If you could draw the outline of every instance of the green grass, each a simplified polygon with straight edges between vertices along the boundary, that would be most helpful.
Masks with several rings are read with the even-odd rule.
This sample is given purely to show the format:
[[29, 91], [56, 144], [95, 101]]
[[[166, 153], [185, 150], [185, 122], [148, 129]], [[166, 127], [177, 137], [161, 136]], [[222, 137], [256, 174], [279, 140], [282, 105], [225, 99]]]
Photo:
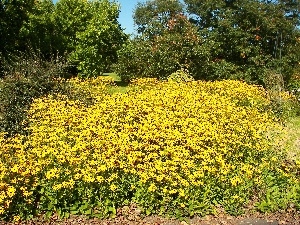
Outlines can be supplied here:
[[125, 93], [129, 90], [128, 83], [124, 82], [123, 83], [121, 79], [117, 74], [113, 73], [104, 73], [103, 76], [108, 76], [112, 78], [113, 78], [114, 81], [116, 85], [115, 87], [111, 87], [109, 90], [109, 92], [113, 94], [114, 93]]
[[294, 117], [289, 119], [287, 123], [288, 141], [289, 150], [288, 153], [288, 158], [294, 160], [300, 160], [300, 116], [296, 117]]

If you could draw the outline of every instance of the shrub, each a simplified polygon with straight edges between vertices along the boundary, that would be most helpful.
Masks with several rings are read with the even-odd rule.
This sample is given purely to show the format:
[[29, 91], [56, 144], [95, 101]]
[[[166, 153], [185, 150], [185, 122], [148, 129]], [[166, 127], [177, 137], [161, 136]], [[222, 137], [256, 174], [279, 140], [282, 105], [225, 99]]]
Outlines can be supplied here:
[[194, 81], [194, 78], [187, 72], [189, 71], [179, 70], [175, 72], [170, 75], [167, 79], [169, 81], [181, 82], [185, 82]]
[[299, 67], [295, 72], [291, 78], [288, 84], [288, 89], [291, 93], [295, 95], [297, 99], [299, 104], [300, 104], [300, 65]]
[[293, 117], [299, 115], [300, 111], [300, 108], [299, 101], [297, 98], [297, 93], [291, 86], [294, 82], [292, 81], [291, 80], [287, 89], [293, 90], [291, 92], [285, 91], [287, 92], [284, 92], [285, 88], [283, 76], [281, 74], [271, 70], [267, 70], [266, 73], [264, 81], [266, 88], [268, 91], [269, 97], [271, 101], [270, 107], [273, 112], [280, 118], [284, 120], [288, 118]]
[[213, 47], [200, 38], [196, 27], [189, 22], [185, 16], [181, 15], [175, 15], [177, 16], [170, 21], [174, 23], [173, 27], [164, 31], [159, 35], [155, 35], [151, 40], [147, 39], [147, 36], [140, 36], [127, 42], [118, 52], [118, 62], [115, 68], [115, 72], [120, 76], [123, 81], [130, 81], [131, 79], [152, 77], [153, 78], [166, 79], [171, 74], [179, 70], [188, 70], [196, 78], [206, 78], [205, 74], [210, 74], [208, 70], [209, 63], [212, 59], [211, 53], [215, 47]]
[[50, 61], [46, 61], [42, 59], [36, 54], [27, 55], [23, 54], [18, 56], [16, 55], [11, 57], [9, 61], [4, 62], [5, 71], [4, 73], [4, 77], [1, 81], [0, 88], [0, 131], [6, 132], [10, 135], [17, 133], [24, 133], [24, 120], [26, 116], [26, 112], [34, 98], [38, 98], [51, 92], [59, 92], [62, 87], [62, 84], [59, 79], [65, 75], [66, 64], [58, 59], [54, 59]]
[[[280, 187], [287, 187], [284, 191], [293, 193], [288, 203], [300, 203], [299, 187], [293, 188], [292, 184], [299, 183], [299, 167], [295, 166], [288, 168], [284, 167], [285, 152], [277, 147], [282, 127], [276, 123], [272, 112], [262, 111], [270, 102], [264, 89], [236, 81], [202, 82], [160, 82], [156, 80], [146, 79], [135, 81], [135, 88], [124, 94], [101, 94], [89, 108], [78, 101], [73, 101], [64, 96], [54, 98], [50, 96], [35, 99], [28, 113], [29, 119], [29, 136], [17, 136], [13, 138], [0, 140], [0, 213], [3, 218], [11, 219], [15, 216], [27, 217], [33, 214], [44, 213], [48, 216], [55, 212], [64, 217], [70, 214], [83, 214], [102, 218], [115, 213], [117, 207], [136, 202], [146, 214], [156, 213], [167, 214], [178, 217], [197, 214], [202, 215], [213, 212], [220, 204], [231, 214], [239, 213], [254, 195], [264, 199], [270, 186], [274, 187], [280, 183]], [[271, 200], [275, 206], [284, 195], [276, 195]], [[272, 184], [267, 176], [272, 173]]]

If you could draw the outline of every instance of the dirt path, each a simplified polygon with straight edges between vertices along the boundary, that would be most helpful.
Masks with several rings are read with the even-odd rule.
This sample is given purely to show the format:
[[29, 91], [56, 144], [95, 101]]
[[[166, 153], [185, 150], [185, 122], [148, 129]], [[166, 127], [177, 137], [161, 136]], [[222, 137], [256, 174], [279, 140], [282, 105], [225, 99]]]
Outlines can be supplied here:
[[[152, 216], [142, 217], [137, 209], [132, 209], [123, 214], [120, 210], [116, 218], [100, 220], [101, 219], [89, 219], [83, 216], [72, 216], [67, 219], [60, 219], [56, 216], [54, 216], [49, 220], [47, 221], [42, 218], [36, 218], [32, 220], [24, 222], [16, 223], [14, 224], [25, 225], [300, 225], [300, 211], [292, 210], [287, 211], [289, 212], [281, 212], [269, 214], [264, 214], [254, 213], [242, 216], [235, 217], [227, 215], [222, 213], [218, 215], [214, 216], [210, 216], [189, 218], [184, 221], [173, 219], [169, 219], [157, 216]], [[0, 222], [0, 225], [13, 225], [13, 223]]]

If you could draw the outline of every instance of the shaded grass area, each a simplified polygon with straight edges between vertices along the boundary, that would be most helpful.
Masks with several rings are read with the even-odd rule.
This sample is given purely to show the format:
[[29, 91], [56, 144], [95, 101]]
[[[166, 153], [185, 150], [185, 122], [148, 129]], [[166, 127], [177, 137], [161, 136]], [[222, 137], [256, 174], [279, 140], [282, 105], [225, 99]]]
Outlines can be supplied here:
[[110, 88], [109, 91], [109, 92], [113, 94], [114, 93], [125, 93], [129, 90], [128, 83], [129, 82], [123, 82], [119, 76], [117, 74], [113, 73], [104, 73], [103, 76], [107, 76], [113, 78], [114, 82], [115, 82], [116, 86]]
[[300, 116], [296, 117], [290, 118], [289, 119], [287, 123], [287, 131], [289, 139], [288, 141], [289, 147], [289, 153], [288, 157], [291, 159], [292, 159], [300, 161]]

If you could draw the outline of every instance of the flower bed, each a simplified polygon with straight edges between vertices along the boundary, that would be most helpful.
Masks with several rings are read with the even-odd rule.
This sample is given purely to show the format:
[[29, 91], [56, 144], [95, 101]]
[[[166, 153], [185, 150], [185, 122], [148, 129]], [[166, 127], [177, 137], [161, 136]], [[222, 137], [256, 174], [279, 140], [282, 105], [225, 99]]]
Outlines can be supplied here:
[[243, 208], [254, 196], [258, 197], [257, 208], [264, 211], [287, 207], [291, 202], [299, 208], [300, 200], [299, 167], [295, 164], [284, 164], [285, 152], [277, 147], [282, 128], [277, 122], [272, 112], [267, 110], [270, 101], [264, 89], [237, 81], [194, 82], [161, 82], [147, 79], [135, 81], [134, 88], [124, 94], [107, 94], [103, 88], [97, 89], [93, 95], [94, 101], [89, 106], [77, 100], [71, 100], [65, 96], [52, 96], [36, 99], [28, 112], [29, 121], [28, 136], [18, 136], [8, 139], [0, 138], [0, 213], [3, 219], [13, 219], [26, 218], [43, 212], [48, 216], [55, 212], [66, 217], [70, 214], [82, 214], [102, 218], [116, 213], [116, 208], [134, 202], [147, 214], [166, 214], [178, 217], [197, 214], [202, 215], [213, 213], [216, 207], [222, 206], [230, 214], [241, 213]]

